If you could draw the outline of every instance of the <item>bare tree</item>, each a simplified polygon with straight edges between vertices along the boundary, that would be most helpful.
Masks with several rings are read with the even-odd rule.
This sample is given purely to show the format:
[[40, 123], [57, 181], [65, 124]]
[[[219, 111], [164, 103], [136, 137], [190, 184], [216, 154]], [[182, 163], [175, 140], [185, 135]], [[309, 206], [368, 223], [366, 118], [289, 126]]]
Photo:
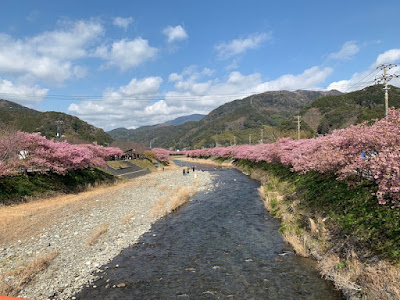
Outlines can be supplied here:
[[16, 162], [18, 161], [18, 156], [21, 150], [19, 146], [20, 146], [20, 141], [18, 138], [16, 129], [10, 126], [6, 126], [0, 129], [0, 175], [6, 174], [8, 169]]

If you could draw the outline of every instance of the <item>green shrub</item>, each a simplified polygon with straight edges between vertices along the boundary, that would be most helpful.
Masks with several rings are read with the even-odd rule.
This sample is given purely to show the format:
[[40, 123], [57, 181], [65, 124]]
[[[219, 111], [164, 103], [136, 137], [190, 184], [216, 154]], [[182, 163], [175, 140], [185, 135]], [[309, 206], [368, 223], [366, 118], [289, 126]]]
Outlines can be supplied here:
[[27, 175], [7, 176], [0, 177], [0, 204], [12, 204], [18, 202], [25, 202], [29, 196], [39, 196], [45, 194], [51, 194], [56, 192], [67, 193], [75, 193], [83, 190], [88, 186], [103, 182], [113, 182], [116, 180], [114, 176], [100, 169], [95, 169], [91, 170], [87, 169], [85, 170], [75, 170], [70, 172], [65, 175], [52, 174], [28, 173]]

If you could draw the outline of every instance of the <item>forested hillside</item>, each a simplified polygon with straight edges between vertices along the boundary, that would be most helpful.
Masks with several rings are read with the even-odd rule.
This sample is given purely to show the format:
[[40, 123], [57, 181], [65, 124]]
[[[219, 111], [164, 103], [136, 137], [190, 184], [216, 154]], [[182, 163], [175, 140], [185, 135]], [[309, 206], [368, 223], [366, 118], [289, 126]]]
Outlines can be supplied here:
[[30, 133], [39, 132], [48, 138], [55, 138], [57, 135], [57, 129], [70, 143], [79, 143], [96, 142], [101, 145], [105, 145], [112, 142], [112, 138], [106, 133], [103, 130], [85, 122], [74, 116], [59, 112], [41, 112], [25, 107], [13, 102], [5, 100], [0, 100], [0, 126], [3, 128], [7, 127], [13, 130], [18, 130]]

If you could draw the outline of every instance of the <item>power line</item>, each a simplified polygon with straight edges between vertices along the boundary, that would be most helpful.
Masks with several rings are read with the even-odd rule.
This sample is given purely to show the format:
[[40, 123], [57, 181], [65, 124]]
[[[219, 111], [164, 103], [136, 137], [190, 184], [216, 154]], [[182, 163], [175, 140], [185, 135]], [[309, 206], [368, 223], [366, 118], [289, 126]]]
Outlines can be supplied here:
[[394, 64], [382, 64], [378, 66], [377, 65], [377, 69], [383, 70], [383, 74], [375, 78], [376, 83], [382, 83], [384, 84], [385, 96], [385, 116], [389, 115], [388, 114], [388, 97], [389, 99], [388, 91], [390, 88], [388, 87], [388, 83], [391, 79], [400, 77], [400, 75], [396, 74], [387, 74], [387, 71], [393, 68], [398, 66]]
[[380, 71], [375, 69], [370, 72], [357, 81], [352, 83], [353, 82], [348, 81], [347, 83], [341, 84], [340, 85], [341, 88], [345, 88], [347, 92], [350, 90], [352, 90], [370, 85], [372, 85], [374, 82], [374, 74]]
[[[261, 94], [267, 92], [274, 92], [272, 91], [267, 91], [263, 92], [257, 91], [247, 91], [245, 92], [212, 94], [206, 95], [172, 95], [157, 93], [157, 94], [130, 96], [127, 97], [121, 96], [117, 98], [108, 97], [103, 95], [78, 95], [56, 94], [49, 94], [42, 96], [35, 94], [28, 94], [20, 95], [16, 93], [0, 93], [0, 97], [5, 98], [30, 99], [40, 99], [42, 98], [57, 101], [80, 101], [85, 102], [90, 101], [97, 102], [107, 101], [111, 102], [124, 101], [135, 101], [146, 102], [158, 100], [189, 102], [212, 101], [221, 100], [218, 98], [226, 98], [230, 97], [237, 98], [251, 96], [255, 94]], [[369, 77], [373, 77], [378, 70], [374, 70], [363, 77], [354, 83], [341, 84], [340, 87], [348, 90], [366, 86], [373, 84], [375, 80], [370, 80], [366, 81]], [[285, 89], [285, 91], [312, 90], [316, 89], [304, 88], [297, 88], [295, 89]], [[250, 100], [250, 106], [252, 103], [252, 97]]]

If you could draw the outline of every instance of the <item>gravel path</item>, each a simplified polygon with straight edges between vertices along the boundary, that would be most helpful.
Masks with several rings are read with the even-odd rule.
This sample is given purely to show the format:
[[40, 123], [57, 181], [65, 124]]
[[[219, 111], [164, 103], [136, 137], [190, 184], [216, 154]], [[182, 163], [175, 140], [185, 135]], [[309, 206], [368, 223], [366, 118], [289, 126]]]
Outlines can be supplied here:
[[[212, 178], [208, 172], [195, 172], [197, 179], [195, 181], [193, 172], [183, 177], [181, 170], [172, 170], [149, 175], [133, 180], [131, 185], [126, 185], [119, 189], [93, 196], [89, 199], [84, 199], [88, 204], [73, 209], [61, 211], [60, 221], [40, 231], [34, 236], [0, 248], [0, 274], [4, 274], [9, 271], [28, 264], [33, 261], [50, 253], [58, 253], [55, 259], [51, 261], [46, 269], [35, 276], [28, 283], [24, 284], [22, 290], [17, 296], [34, 299], [73, 299], [72, 295], [85, 286], [89, 286], [92, 281], [102, 275], [99, 267], [107, 263], [125, 248], [135, 243], [141, 235], [150, 229], [151, 225], [157, 220], [149, 214], [151, 210], [157, 201], [178, 187], [197, 187], [197, 191], [210, 191], [212, 187]], [[14, 285], [18, 277], [10, 275], [3, 278], [9, 285]]]

